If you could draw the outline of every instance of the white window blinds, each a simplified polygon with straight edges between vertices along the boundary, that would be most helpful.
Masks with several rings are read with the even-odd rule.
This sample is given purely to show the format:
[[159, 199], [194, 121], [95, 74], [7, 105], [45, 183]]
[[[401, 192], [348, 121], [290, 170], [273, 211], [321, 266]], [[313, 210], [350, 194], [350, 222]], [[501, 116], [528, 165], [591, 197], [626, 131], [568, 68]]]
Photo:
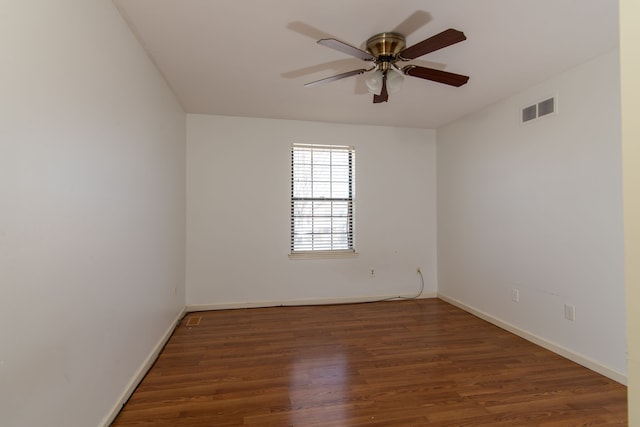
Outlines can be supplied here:
[[292, 148], [291, 209], [291, 252], [340, 251], [353, 252], [353, 209], [354, 187], [354, 148], [350, 146], [293, 144]]

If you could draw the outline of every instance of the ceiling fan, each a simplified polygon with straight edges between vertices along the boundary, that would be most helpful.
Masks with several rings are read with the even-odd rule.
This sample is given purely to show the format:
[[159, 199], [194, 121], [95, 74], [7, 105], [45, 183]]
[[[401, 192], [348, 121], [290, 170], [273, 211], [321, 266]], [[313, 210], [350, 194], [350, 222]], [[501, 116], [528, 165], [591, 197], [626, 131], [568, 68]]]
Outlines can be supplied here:
[[387, 102], [389, 93], [397, 92], [402, 84], [403, 74], [458, 87], [467, 83], [469, 76], [462, 75], [410, 64], [400, 68], [397, 63], [411, 60], [432, 52], [465, 40], [467, 40], [463, 32], [450, 28], [407, 48], [404, 35], [396, 32], [377, 33], [366, 41], [366, 51], [332, 38], [319, 39], [317, 43], [374, 64], [370, 67], [354, 70], [305, 84], [306, 87], [314, 86], [373, 71], [372, 75], [366, 81], [369, 92], [373, 93], [373, 103]]

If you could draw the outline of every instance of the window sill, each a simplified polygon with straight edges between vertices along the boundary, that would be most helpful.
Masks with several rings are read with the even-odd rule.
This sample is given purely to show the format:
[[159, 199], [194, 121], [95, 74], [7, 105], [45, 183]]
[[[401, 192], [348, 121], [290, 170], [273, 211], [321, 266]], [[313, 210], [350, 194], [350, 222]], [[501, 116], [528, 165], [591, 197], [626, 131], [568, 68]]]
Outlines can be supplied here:
[[304, 251], [294, 252], [289, 254], [289, 259], [295, 260], [306, 259], [338, 259], [351, 258], [355, 257], [359, 254], [352, 250], [346, 250], [342, 251]]

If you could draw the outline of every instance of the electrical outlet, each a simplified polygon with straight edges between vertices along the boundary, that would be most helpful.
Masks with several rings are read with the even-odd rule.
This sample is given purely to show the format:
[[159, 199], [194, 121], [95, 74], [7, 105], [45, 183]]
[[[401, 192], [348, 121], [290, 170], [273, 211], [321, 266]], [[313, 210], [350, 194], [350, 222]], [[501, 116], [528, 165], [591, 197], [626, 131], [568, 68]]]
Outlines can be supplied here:
[[519, 302], [519, 290], [514, 288], [512, 291], [511, 298], [513, 302]]
[[573, 305], [565, 304], [564, 307], [564, 315], [565, 319], [571, 321], [575, 321], [575, 306]]
[[372, 269], [370, 271], [370, 277], [375, 277], [375, 271], [376, 270]]

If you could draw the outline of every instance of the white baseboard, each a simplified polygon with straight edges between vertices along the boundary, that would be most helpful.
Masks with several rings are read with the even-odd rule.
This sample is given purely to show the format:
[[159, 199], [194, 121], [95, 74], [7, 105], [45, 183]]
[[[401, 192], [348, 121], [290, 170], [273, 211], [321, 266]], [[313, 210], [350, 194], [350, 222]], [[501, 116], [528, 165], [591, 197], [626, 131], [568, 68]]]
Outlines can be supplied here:
[[[334, 298], [326, 299], [308, 299], [290, 300], [270, 301], [248, 302], [241, 302], [214, 304], [192, 304], [186, 306], [186, 311], [190, 312], [220, 310], [229, 309], [256, 308], [287, 306], [320, 305], [338, 304], [361, 303], [407, 298], [410, 297], [400, 297], [397, 295], [383, 295], [379, 296]], [[420, 299], [427, 298], [437, 298], [437, 292], [423, 292], [419, 297]]]
[[183, 318], [186, 312], [185, 308], [183, 308], [175, 319], [165, 332], [129, 383], [116, 403], [98, 426], [103, 427], [108, 427], [115, 419], [124, 405], [133, 393], [157, 359], [160, 353], [169, 339], [182, 318]]
[[493, 316], [487, 313], [474, 308], [456, 299], [438, 292], [437, 297], [492, 324], [508, 331], [557, 354], [624, 385], [627, 385], [627, 376], [622, 373], [601, 364], [591, 359], [566, 348], [517, 327]]

